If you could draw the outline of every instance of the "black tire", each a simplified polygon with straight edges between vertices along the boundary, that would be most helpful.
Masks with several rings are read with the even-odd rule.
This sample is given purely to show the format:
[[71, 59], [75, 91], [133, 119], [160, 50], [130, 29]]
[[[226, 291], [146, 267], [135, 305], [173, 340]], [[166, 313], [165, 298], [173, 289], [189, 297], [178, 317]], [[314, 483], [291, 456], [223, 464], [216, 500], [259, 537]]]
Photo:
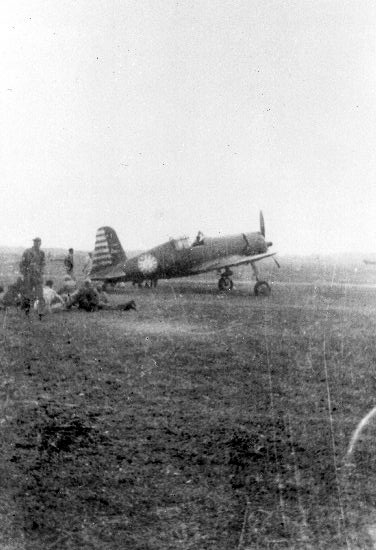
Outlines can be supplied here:
[[221, 277], [218, 282], [218, 287], [220, 291], [228, 291], [232, 290], [233, 286], [233, 282], [230, 278], [226, 277]]
[[271, 288], [269, 284], [265, 281], [257, 281], [257, 282], [254, 287], [254, 292], [255, 296], [259, 296], [266, 297], [270, 295], [271, 293]]

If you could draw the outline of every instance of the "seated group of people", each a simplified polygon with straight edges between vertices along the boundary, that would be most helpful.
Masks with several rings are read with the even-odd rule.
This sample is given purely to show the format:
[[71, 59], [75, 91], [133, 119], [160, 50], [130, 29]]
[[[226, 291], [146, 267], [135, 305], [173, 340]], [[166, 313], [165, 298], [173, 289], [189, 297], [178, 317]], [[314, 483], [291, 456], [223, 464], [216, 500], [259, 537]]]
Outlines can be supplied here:
[[[122, 310], [137, 309], [133, 300], [124, 304], [111, 305], [107, 295], [100, 286], [94, 286], [90, 279], [86, 279], [83, 284], [79, 285], [68, 275], [64, 278], [63, 285], [58, 292], [53, 289], [53, 280], [47, 280], [43, 288], [43, 296], [45, 303], [45, 312], [50, 313], [77, 307], [89, 312], [96, 311], [103, 309], [118, 310]], [[0, 309], [12, 306], [16, 306], [28, 312], [30, 308], [30, 304], [26, 304], [23, 294], [22, 288], [23, 284], [22, 278], [19, 278], [14, 284], [9, 286], [6, 292], [0, 284]], [[39, 309], [37, 300], [34, 304], [34, 309]]]
[[[53, 281], [48, 279], [43, 287], [43, 296], [45, 304], [45, 308], [46, 312], [51, 312], [63, 309], [65, 308], [70, 295], [77, 290], [77, 285], [68, 275], [64, 280], [64, 285], [57, 293], [53, 286]], [[9, 285], [6, 291], [2, 285], [0, 285], [0, 309], [2, 309], [13, 306], [19, 307], [28, 313], [33, 304], [31, 304], [29, 299], [27, 299], [23, 280], [20, 276], [13, 284]], [[37, 300], [34, 304], [34, 309], [37, 309]]]

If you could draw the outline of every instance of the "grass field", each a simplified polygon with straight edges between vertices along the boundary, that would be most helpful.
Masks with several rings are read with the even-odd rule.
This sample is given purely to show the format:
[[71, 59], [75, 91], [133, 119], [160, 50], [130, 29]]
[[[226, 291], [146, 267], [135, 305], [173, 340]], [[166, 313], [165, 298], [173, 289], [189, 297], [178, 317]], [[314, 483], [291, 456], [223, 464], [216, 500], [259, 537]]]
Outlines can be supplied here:
[[[273, 273], [273, 294], [268, 298], [254, 298], [245, 284], [238, 284], [231, 294], [218, 294], [213, 284], [196, 280], [161, 284], [157, 290], [127, 289], [126, 294], [114, 296], [113, 301], [134, 298], [139, 312], [64, 312], [39, 320], [25, 318], [18, 312], [0, 313], [1, 414], [0, 421], [1, 439], [0, 548], [9, 550], [86, 549], [125, 550], [340, 549], [373, 548], [370, 535], [376, 522], [375, 449], [376, 426], [371, 421], [365, 428], [350, 457], [345, 458], [351, 435], [359, 421], [376, 405], [375, 348], [376, 292], [371, 285], [357, 286], [345, 283], [361, 282], [361, 273], [348, 270], [304, 271], [304, 266], [295, 271], [307, 284], [286, 284], [288, 270]], [[373, 271], [368, 271], [362, 282], [372, 283]]]

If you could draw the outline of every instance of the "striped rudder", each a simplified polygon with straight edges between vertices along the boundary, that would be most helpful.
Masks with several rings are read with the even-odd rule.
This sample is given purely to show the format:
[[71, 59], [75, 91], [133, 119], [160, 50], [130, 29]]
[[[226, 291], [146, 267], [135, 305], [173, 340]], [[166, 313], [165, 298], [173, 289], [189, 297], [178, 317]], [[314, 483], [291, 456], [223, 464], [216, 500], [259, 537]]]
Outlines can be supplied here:
[[122, 247], [115, 231], [110, 227], [106, 226], [98, 229], [96, 234], [95, 247], [93, 257], [93, 267], [91, 273], [107, 267], [115, 265], [118, 263], [126, 260], [126, 255]]

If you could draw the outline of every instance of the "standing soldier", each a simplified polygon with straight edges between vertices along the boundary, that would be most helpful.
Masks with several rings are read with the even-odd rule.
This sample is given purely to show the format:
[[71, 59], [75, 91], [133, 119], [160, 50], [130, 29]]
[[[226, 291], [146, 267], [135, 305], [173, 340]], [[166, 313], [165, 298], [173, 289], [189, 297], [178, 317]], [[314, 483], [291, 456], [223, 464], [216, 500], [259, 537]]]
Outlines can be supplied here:
[[44, 309], [45, 303], [43, 295], [43, 276], [45, 265], [45, 253], [40, 249], [41, 243], [41, 239], [38, 237], [33, 240], [33, 247], [25, 250], [22, 256], [20, 267], [20, 271], [23, 277], [24, 289], [25, 297], [27, 301], [26, 313], [28, 314], [31, 304], [36, 300], [38, 300], [38, 315], [41, 320], [44, 313]]
[[87, 259], [83, 268], [82, 271], [85, 276], [85, 278], [89, 278], [93, 267], [93, 260], [92, 256], [93, 256], [92, 252], [88, 252], [88, 254]]
[[64, 265], [66, 269], [66, 273], [73, 279], [74, 279], [74, 272], [73, 274], [74, 266], [74, 257], [73, 259], [74, 252], [73, 248], [69, 248], [68, 253], [64, 260]]

